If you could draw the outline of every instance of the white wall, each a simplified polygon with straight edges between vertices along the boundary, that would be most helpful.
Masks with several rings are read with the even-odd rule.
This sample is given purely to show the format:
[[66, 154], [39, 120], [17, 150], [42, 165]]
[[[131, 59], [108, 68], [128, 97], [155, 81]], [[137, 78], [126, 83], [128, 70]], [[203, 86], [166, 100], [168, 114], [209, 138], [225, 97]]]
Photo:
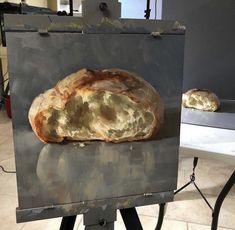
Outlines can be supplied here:
[[[147, 0], [119, 0], [122, 4], [122, 17], [125, 18], [144, 18], [144, 11], [146, 8], [146, 4]], [[36, 6], [43, 7], [47, 7], [47, 0], [26, 0], [26, 4]], [[157, 0], [157, 19], [161, 19], [162, 4], [162, 0]], [[150, 5], [151, 11], [151, 18], [153, 19], [155, 16], [155, 0], [150, 0], [151, 6]], [[58, 5], [58, 10], [67, 10], [69, 13], [69, 6], [63, 5], [59, 6], [60, 0], [48, 0], [51, 1], [57, 1]], [[81, 0], [74, 0], [74, 10], [79, 5]], [[8, 0], [8, 2], [17, 3], [21, 2], [20, 1], [20, 0]], [[0, 2], [4, 2], [6, 0], [0, 0]]]
[[[144, 11], [146, 8], [146, 6], [147, 0], [120, 0], [118, 1], [122, 3], [122, 18], [140, 18], [144, 19]], [[62, 5], [59, 3], [64, 2], [70, 2], [67, 0], [57, 0], [57, 5], [58, 10], [62, 11], [64, 10], [68, 12], [69, 12], [69, 5]], [[159, 19], [161, 19], [162, 4], [162, 0], [157, 0], [156, 14], [156, 18]], [[155, 0], [150, 0], [150, 5], [151, 11], [150, 18], [153, 19], [155, 18]], [[81, 2], [81, 0], [73, 0], [74, 2], [74, 9], [77, 10]]]
[[[5, 75], [3, 80], [7, 79], [8, 78], [7, 63], [7, 51], [5, 47], [1, 47], [0, 45], [0, 65], [2, 65], [2, 74]], [[4, 87], [5, 88], [7, 82], [5, 82]], [[0, 80], [1, 82], [1, 78]]]
[[[146, 8], [147, 0], [119, 0], [122, 4], [122, 18], [138, 18], [143, 19], [145, 14], [144, 11]], [[162, 1], [163, 0], [157, 0], [157, 5], [156, 9], [157, 9], [156, 13], [157, 19], [161, 19]], [[150, 18], [153, 19], [155, 18], [155, 0], [150, 0], [150, 7], [151, 9]]]

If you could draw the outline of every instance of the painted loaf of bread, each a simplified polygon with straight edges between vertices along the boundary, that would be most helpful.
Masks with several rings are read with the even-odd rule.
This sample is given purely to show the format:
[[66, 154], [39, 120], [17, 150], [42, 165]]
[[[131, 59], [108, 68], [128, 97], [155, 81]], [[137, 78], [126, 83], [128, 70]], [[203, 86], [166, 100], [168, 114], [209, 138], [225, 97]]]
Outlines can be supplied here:
[[148, 82], [135, 74], [119, 69], [95, 70], [81, 69], [81, 70], [66, 77], [57, 83], [55, 87], [46, 91], [35, 98], [28, 113], [29, 121], [34, 132], [42, 142], [50, 142], [58, 143], [64, 140], [80, 141], [101, 140], [108, 142], [117, 142], [130, 141], [150, 138], [158, 131], [163, 122], [163, 115], [164, 111], [163, 104], [158, 93]]

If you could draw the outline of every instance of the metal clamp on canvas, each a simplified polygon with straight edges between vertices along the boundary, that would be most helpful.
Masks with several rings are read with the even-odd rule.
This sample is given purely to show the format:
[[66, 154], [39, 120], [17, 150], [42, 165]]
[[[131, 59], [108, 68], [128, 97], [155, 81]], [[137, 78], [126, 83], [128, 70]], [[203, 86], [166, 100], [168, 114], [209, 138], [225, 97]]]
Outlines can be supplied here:
[[[112, 230], [117, 209], [125, 209], [149, 204], [169, 202], [173, 200], [173, 192], [176, 188], [177, 182], [178, 158], [184, 47], [184, 29], [173, 21], [135, 20], [108, 17], [101, 12], [101, 16], [95, 20], [85, 18], [50, 16], [5, 15], [5, 20], [8, 51], [16, 163], [19, 206], [16, 213], [18, 222], [22, 222], [48, 218], [71, 216], [84, 214], [85, 225], [94, 224], [90, 214], [96, 210], [115, 214], [109, 219]], [[112, 16], [121, 14], [112, 14], [109, 1], [105, 1]], [[97, 225], [105, 224], [106, 219], [101, 219]], [[153, 36], [157, 32], [158, 36]]]

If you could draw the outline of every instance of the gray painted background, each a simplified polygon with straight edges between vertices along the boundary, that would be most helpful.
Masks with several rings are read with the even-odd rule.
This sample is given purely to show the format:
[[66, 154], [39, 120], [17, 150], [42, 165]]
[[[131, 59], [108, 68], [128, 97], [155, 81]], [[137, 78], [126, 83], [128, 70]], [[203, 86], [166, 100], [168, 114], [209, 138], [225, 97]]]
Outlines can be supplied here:
[[[164, 35], [158, 39], [149, 34], [88, 34], [61, 32], [55, 32], [42, 36], [36, 32], [7, 32], [10, 80], [12, 104], [14, 139], [16, 162], [18, 195], [19, 199], [19, 210], [25, 210], [27, 216], [17, 217], [19, 221], [41, 218], [42, 210], [46, 210], [45, 218], [61, 215], [53, 209], [59, 205], [69, 205], [65, 210], [65, 215], [74, 214], [74, 203], [79, 202], [118, 198], [129, 197], [122, 208], [140, 204], [131, 201], [133, 196], [140, 195], [173, 191], [177, 184], [179, 133], [181, 104], [184, 39], [184, 35]], [[99, 141], [86, 143], [85, 147], [80, 147], [78, 142], [61, 144], [44, 144], [39, 141], [33, 132], [28, 121], [27, 114], [33, 99], [39, 94], [52, 87], [67, 75], [84, 67], [93, 69], [120, 68], [135, 72], [153, 85], [160, 94], [165, 105], [165, 123], [159, 134], [153, 140], [114, 144], [106, 143]], [[169, 201], [169, 197], [161, 195], [162, 201], [165, 199]], [[143, 200], [142, 204], [150, 204], [149, 200]], [[87, 210], [84, 206], [79, 212], [83, 213]], [[36, 208], [49, 206], [49, 208], [33, 210]], [[51, 210], [50, 215], [47, 210]]]
[[207, 88], [213, 90], [221, 99], [231, 99], [235, 100], [235, 0], [163, 0], [162, 18], [166, 20], [178, 20], [186, 26], [187, 30], [186, 35], [185, 52], [184, 75], [184, 90], [197, 87], [202, 88]]

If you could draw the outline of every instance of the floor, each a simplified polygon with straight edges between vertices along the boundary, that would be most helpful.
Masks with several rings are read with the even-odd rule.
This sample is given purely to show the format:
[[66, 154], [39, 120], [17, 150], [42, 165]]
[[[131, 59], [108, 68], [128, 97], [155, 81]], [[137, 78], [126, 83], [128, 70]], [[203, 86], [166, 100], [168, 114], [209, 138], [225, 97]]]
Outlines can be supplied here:
[[[186, 190], [177, 195], [174, 202], [168, 204], [162, 230], [209, 230], [211, 221], [211, 212], [193, 186], [189, 186]], [[15, 209], [17, 206], [17, 199], [16, 178], [15, 174], [9, 174], [3, 173], [0, 169], [0, 230], [58, 230], [60, 224], [61, 218], [17, 224], [15, 217]], [[231, 174], [234, 168], [218, 161], [211, 161], [204, 159], [200, 159], [196, 172], [197, 179], [197, 183], [213, 206], [216, 198], [227, 179]], [[0, 165], [2, 165], [8, 170], [15, 170], [15, 166], [12, 137], [12, 133], [11, 120], [5, 116], [5, 112], [0, 112]], [[231, 229], [235, 229], [235, 185], [224, 203], [221, 210], [219, 222], [219, 230]], [[138, 211], [144, 230], [153, 230], [156, 224], [158, 212], [158, 205], [152, 205], [138, 208]], [[192, 158], [181, 157], [179, 162], [178, 187], [188, 182], [192, 167]], [[120, 230], [125, 228], [119, 213], [115, 225], [115, 229]], [[84, 229], [81, 216], [77, 216], [76, 225], [74, 229], [79, 230]]]

